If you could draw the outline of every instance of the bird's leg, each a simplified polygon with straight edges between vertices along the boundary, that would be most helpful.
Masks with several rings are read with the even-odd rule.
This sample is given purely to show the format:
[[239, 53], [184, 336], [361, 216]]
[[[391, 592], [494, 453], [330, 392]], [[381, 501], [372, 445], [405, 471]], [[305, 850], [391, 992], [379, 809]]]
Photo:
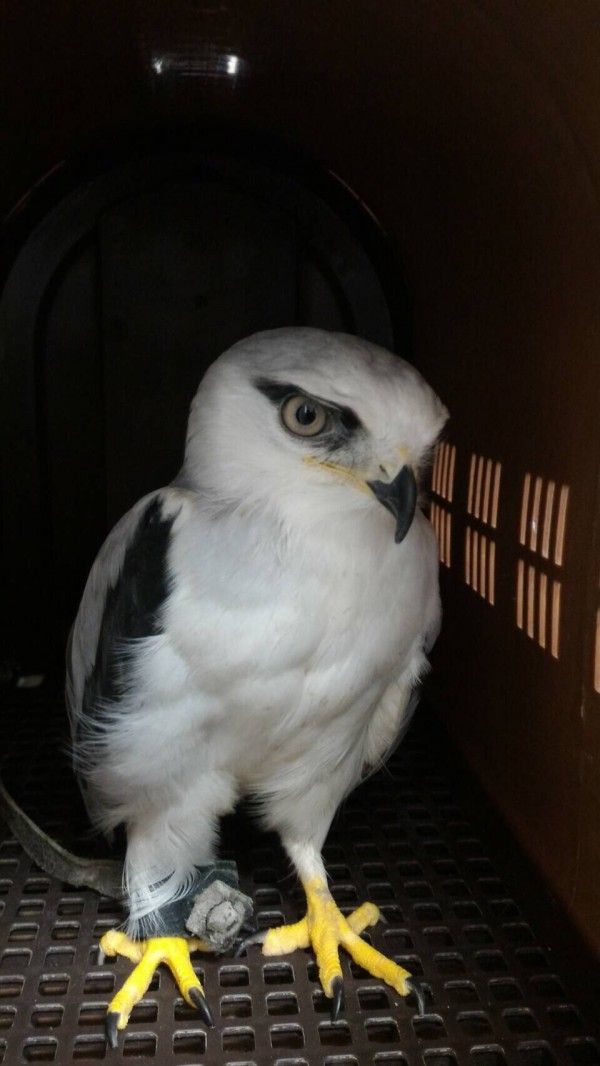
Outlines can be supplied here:
[[213, 1024], [201, 984], [192, 967], [189, 953], [198, 950], [221, 954], [232, 947], [252, 913], [252, 901], [239, 891], [237, 866], [233, 861], [218, 861], [212, 853], [212, 835], [216, 825], [216, 814], [210, 806], [211, 789], [215, 787], [215, 777], [208, 775], [207, 781], [200, 781], [195, 792], [192, 786], [183, 790], [179, 802], [145, 809], [143, 819], [128, 823], [125, 874], [130, 930], [144, 932], [144, 922], [152, 935], [146, 940], [131, 939], [121, 931], [111, 930], [100, 939], [100, 955], [123, 955], [136, 965], [109, 1005], [106, 1022], [107, 1037], [112, 1047], [117, 1045], [117, 1031], [125, 1028], [132, 1010], [146, 992], [157, 967], [164, 963], [171, 971], [181, 994], [186, 1002], [197, 1009], [207, 1025]]
[[342, 915], [329, 890], [322, 860], [317, 851], [304, 845], [288, 846], [288, 851], [294, 861], [306, 894], [307, 910], [305, 918], [293, 925], [276, 927], [245, 941], [244, 945], [261, 942], [264, 955], [270, 956], [287, 954], [297, 949], [312, 946], [315, 953], [322, 987], [326, 996], [332, 999], [332, 1018], [336, 1020], [343, 1005], [343, 987], [339, 948], [343, 947], [358, 965], [369, 973], [391, 985], [401, 996], [416, 993], [420, 1013], [424, 1013], [424, 999], [420, 986], [411, 977], [409, 972], [362, 940], [360, 934], [368, 927], [376, 924], [380, 917], [379, 908], [370, 902], [364, 903], [346, 918]]
[[117, 1046], [117, 1031], [125, 1028], [132, 1010], [143, 997], [149, 986], [155, 971], [161, 963], [165, 963], [171, 971], [183, 998], [189, 1005], [198, 1009], [207, 1025], [213, 1025], [212, 1017], [204, 996], [204, 991], [190, 961], [190, 952], [197, 950], [210, 950], [210, 946], [199, 939], [173, 936], [155, 937], [136, 942], [119, 930], [109, 930], [100, 940], [100, 957], [122, 955], [137, 965], [113, 998], [108, 1007], [106, 1026], [107, 1037], [112, 1048]]

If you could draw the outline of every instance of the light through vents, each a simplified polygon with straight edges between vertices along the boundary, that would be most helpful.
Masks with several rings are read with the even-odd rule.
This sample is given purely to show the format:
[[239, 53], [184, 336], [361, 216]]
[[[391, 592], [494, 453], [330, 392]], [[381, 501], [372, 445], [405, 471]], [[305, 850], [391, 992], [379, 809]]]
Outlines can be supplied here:
[[534, 559], [520, 557], [517, 562], [516, 589], [516, 621], [518, 628], [545, 650], [549, 650], [553, 658], [559, 659], [562, 585], [557, 570], [563, 566], [569, 495], [569, 487], [565, 485], [558, 487], [556, 482], [526, 472], [523, 482], [519, 528], [519, 544]]
[[439, 442], [435, 450], [432, 480], [432, 489], [434, 494], [451, 503], [453, 499], [456, 458], [456, 447], [446, 442]]
[[430, 518], [437, 537], [439, 549], [440, 560], [442, 564], [449, 568], [451, 564], [452, 524], [452, 515], [447, 509], [432, 501], [430, 512]]
[[524, 478], [520, 522], [519, 543], [533, 552], [539, 553], [544, 559], [553, 561], [556, 566], [562, 566], [563, 562], [567, 514], [569, 495], [569, 486], [563, 485], [558, 493], [555, 481], [549, 480], [545, 486], [542, 478], [527, 473]]
[[532, 564], [519, 559], [517, 565], [517, 595], [516, 599], [517, 625], [522, 630], [543, 649], [549, 649], [554, 658], [559, 658], [559, 644], [562, 582], [549, 578], [545, 571], [540, 571]]
[[485, 525], [489, 525], [495, 530], [497, 526], [501, 475], [501, 463], [491, 459], [473, 454], [470, 463], [467, 510], [470, 515], [478, 519]]
[[472, 454], [470, 459], [467, 504], [467, 511], [471, 519], [465, 530], [465, 583], [492, 606], [496, 602], [496, 544], [494, 535], [498, 522], [502, 467], [500, 462], [478, 454]]
[[467, 526], [465, 532], [465, 579], [467, 584], [484, 599], [488, 601], [491, 605], [495, 605], [495, 582], [496, 548], [495, 541], [471, 526]]
[[456, 446], [444, 441], [438, 443], [435, 450], [432, 477], [432, 492], [436, 499], [431, 503], [430, 518], [438, 541], [440, 562], [450, 569], [452, 558], [452, 516], [449, 505], [453, 502], [456, 460]]

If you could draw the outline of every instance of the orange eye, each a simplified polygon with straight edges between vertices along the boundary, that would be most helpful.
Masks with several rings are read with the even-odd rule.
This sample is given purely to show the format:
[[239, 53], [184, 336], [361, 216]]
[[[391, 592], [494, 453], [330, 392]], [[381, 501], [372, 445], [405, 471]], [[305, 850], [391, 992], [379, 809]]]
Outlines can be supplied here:
[[308, 437], [318, 435], [326, 425], [328, 420], [327, 411], [323, 406], [308, 397], [298, 394], [287, 398], [281, 408], [281, 418], [284, 425], [288, 430], [296, 435]]

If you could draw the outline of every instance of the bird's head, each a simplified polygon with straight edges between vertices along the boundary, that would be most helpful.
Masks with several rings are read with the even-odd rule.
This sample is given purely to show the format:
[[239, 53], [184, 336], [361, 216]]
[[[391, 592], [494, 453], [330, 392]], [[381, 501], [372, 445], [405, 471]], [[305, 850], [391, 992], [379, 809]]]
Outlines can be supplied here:
[[389, 527], [400, 542], [411, 525], [417, 501], [419, 474], [448, 416], [443, 404], [417, 371], [405, 361], [375, 345], [352, 336], [308, 328], [288, 328], [259, 333], [233, 346], [212, 364], [201, 383], [191, 408], [186, 447], [185, 480], [227, 506], [268, 505], [285, 514], [326, 521], [343, 512], [371, 510], [378, 500], [394, 518], [387, 516]]

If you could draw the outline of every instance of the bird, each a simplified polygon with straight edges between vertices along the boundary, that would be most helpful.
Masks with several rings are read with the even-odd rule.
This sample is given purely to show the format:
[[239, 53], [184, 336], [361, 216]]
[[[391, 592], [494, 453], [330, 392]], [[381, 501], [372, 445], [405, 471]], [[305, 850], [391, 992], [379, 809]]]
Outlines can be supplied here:
[[200, 888], [212, 885], [236, 935], [248, 917], [247, 900], [218, 865], [219, 820], [247, 798], [263, 828], [276, 832], [306, 894], [306, 915], [299, 922], [263, 931], [241, 942], [244, 950], [257, 943], [267, 957], [312, 947], [334, 1019], [344, 1007], [340, 947], [365, 969], [405, 996], [414, 991], [423, 1008], [423, 991], [410, 973], [374, 949], [360, 934], [381, 917], [368, 900], [344, 918], [331, 895], [321, 852], [333, 817], [345, 797], [369, 772], [380, 766], [406, 728], [441, 620], [436, 539], [422, 506], [423, 479], [449, 412], [421, 374], [400, 356], [355, 336], [305, 326], [262, 331], [234, 344], [209, 366], [191, 403], [182, 468], [171, 483], [141, 498], [110, 532], [91, 569], [68, 642], [66, 691], [74, 767], [93, 828], [110, 838], [122, 826], [127, 840], [122, 885], [128, 913], [124, 927], [109, 930], [99, 942], [103, 954], [126, 956], [136, 966], [107, 1007], [106, 1030], [112, 1047], [161, 961], [169, 965], [186, 1003], [198, 1008], [207, 1026], [213, 1019], [189, 953], [210, 947], [210, 938], [192, 935], [188, 916]]

